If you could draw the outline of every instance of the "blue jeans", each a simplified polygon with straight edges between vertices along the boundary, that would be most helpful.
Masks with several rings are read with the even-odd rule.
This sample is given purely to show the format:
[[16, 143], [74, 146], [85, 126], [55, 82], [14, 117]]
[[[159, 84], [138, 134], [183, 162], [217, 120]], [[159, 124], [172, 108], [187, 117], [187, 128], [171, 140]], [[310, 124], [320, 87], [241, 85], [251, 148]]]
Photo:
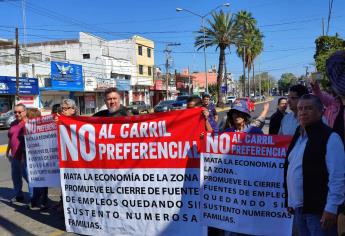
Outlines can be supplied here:
[[302, 209], [302, 208], [297, 208], [295, 209], [294, 218], [294, 224], [296, 225], [298, 232], [300, 236], [337, 236], [337, 231], [336, 224], [332, 229], [326, 230], [322, 229], [321, 226], [320, 221], [322, 216], [321, 215], [311, 214], [303, 214]]
[[[23, 161], [15, 158], [10, 157], [11, 167], [11, 174], [14, 188], [15, 196], [16, 197], [23, 197], [22, 187], [23, 183], [22, 178], [24, 178], [28, 184], [28, 176], [26, 164], [26, 162], [24, 159]], [[30, 200], [32, 197], [32, 188], [29, 187], [29, 192]]]

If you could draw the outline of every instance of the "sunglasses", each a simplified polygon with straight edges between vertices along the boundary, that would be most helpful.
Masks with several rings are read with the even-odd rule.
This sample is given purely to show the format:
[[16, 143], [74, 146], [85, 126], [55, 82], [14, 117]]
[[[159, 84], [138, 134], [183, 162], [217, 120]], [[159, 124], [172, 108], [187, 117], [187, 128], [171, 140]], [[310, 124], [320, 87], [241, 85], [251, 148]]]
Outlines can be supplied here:
[[14, 114], [21, 114], [23, 112], [21, 111], [14, 111]]

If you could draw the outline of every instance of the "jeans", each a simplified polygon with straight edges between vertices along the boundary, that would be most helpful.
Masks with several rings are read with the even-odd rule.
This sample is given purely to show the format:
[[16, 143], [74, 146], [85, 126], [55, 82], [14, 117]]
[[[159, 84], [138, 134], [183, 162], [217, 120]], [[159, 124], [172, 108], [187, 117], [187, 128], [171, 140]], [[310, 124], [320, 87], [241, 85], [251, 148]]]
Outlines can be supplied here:
[[[48, 187], [34, 187], [33, 190], [33, 195], [31, 199], [31, 203], [37, 205], [40, 203], [45, 206], [47, 205], [48, 201]], [[41, 199], [41, 203], [40, 201]]]
[[294, 224], [296, 225], [299, 235], [304, 236], [337, 236], [337, 232], [336, 225], [331, 229], [327, 230], [322, 229], [321, 226], [320, 221], [322, 216], [321, 215], [311, 214], [303, 214], [302, 209], [303, 208], [297, 208], [295, 209], [294, 220]]
[[[14, 188], [15, 196], [16, 197], [23, 197], [22, 187], [23, 183], [22, 178], [24, 178], [28, 184], [28, 175], [27, 171], [26, 162], [25, 160], [21, 160], [14, 158], [10, 157], [11, 167], [11, 174]], [[30, 200], [32, 197], [32, 188], [29, 187], [29, 192]]]

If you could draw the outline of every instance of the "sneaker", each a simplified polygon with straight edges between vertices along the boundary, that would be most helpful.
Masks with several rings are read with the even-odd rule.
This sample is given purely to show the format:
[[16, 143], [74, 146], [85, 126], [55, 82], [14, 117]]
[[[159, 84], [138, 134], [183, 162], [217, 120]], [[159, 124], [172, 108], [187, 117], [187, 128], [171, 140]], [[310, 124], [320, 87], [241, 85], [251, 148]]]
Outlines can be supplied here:
[[30, 203], [25, 207], [28, 209], [32, 209], [40, 207], [38, 206], [37, 203], [32, 202]]
[[45, 204], [40, 207], [40, 211], [44, 211], [48, 210], [48, 206], [49, 205]]
[[10, 200], [11, 203], [19, 202], [22, 203], [24, 202], [24, 197], [22, 196], [19, 196], [15, 197], [11, 199]]

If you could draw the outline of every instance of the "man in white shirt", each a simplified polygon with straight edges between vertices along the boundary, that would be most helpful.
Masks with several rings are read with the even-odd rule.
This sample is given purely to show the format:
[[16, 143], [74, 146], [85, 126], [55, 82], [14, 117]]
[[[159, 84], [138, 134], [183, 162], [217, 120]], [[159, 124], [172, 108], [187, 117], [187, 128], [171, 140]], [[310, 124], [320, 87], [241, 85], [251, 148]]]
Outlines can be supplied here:
[[288, 100], [289, 109], [293, 111], [285, 115], [281, 122], [281, 125], [278, 134], [281, 135], [292, 135], [296, 132], [295, 131], [299, 124], [297, 118], [297, 105], [299, 98], [306, 94], [309, 94], [308, 88], [302, 85], [298, 84], [299, 85], [294, 85], [289, 89]]
[[345, 188], [345, 158], [344, 147], [341, 139], [337, 133], [336, 133], [322, 121], [323, 105], [319, 98], [308, 93], [300, 98], [297, 106], [299, 126], [295, 133], [287, 153], [288, 157], [286, 161], [285, 170], [285, 184], [287, 200], [286, 202], [289, 212], [294, 215], [294, 224], [298, 230], [298, 234], [302, 236], [323, 235], [337, 235], [336, 224], [338, 209], [344, 202]]

